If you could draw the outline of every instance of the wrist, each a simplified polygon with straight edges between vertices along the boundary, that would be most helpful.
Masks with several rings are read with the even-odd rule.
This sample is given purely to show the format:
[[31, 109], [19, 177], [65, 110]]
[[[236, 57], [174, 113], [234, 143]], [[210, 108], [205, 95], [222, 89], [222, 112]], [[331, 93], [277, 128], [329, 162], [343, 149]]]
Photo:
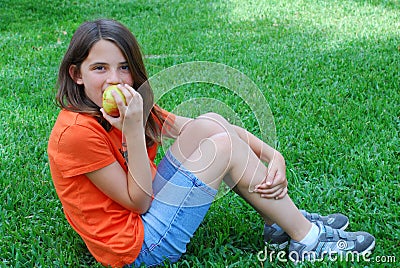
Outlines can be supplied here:
[[273, 161], [274, 160], [283, 160], [284, 162], [284, 159], [281, 153], [278, 151], [274, 149], [273, 151], [271, 160]]
[[145, 129], [143, 125], [144, 124], [139, 123], [132, 126], [131, 126], [124, 124], [122, 131], [126, 138], [127, 137], [136, 138], [145, 137]]
[[139, 150], [146, 149], [146, 140], [144, 132], [141, 133], [137, 132], [130, 132], [126, 134], [124, 134], [126, 146], [127, 146], [128, 151], [135, 151]]
[[278, 151], [271, 147], [267, 145], [268, 146], [264, 146], [263, 148], [261, 160], [266, 162], [269, 163], [278, 157], [282, 157], [282, 155]]

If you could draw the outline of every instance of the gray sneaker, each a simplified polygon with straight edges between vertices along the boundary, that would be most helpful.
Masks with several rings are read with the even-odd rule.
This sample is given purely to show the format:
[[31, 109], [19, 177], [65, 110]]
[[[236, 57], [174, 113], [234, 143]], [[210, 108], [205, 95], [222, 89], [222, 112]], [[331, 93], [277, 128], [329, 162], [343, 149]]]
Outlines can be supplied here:
[[[331, 214], [326, 216], [322, 216], [318, 214], [314, 213], [309, 213], [304, 210], [300, 210], [303, 215], [311, 222], [319, 222], [324, 225], [329, 226], [335, 229], [345, 230], [349, 224], [349, 219], [344, 215], [339, 213]], [[275, 228], [264, 224], [264, 241], [271, 249], [280, 250], [284, 248], [288, 245], [290, 238], [288, 234], [282, 230], [277, 231]]]
[[283, 249], [288, 245], [290, 238], [288, 234], [284, 231], [281, 228], [279, 231], [273, 227], [265, 224], [264, 227], [264, 241], [267, 246], [271, 249], [275, 250], [279, 250]]
[[319, 222], [334, 229], [337, 229], [344, 230], [348, 227], [349, 223], [349, 221], [348, 217], [344, 215], [339, 213], [331, 214], [326, 216], [322, 216], [318, 214], [314, 213], [309, 213], [304, 210], [300, 210], [303, 215], [311, 222]]
[[371, 252], [375, 246], [375, 238], [370, 234], [366, 232], [346, 232], [342, 230], [333, 229], [318, 222], [317, 225], [320, 230], [318, 240], [315, 245], [308, 249], [305, 245], [295, 240], [291, 240], [289, 248], [289, 259], [294, 262], [309, 261], [322, 260], [325, 258], [329, 258], [337, 260], [338, 256], [349, 257], [353, 259]]

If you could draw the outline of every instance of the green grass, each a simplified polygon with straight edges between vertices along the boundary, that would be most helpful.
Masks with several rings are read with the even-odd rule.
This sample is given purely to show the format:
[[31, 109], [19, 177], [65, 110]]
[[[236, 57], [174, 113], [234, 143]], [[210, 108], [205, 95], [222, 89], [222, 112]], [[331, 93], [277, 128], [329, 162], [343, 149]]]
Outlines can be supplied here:
[[[393, 0], [289, 1], [189, 1], [109, 1], [96, 5], [89, 1], [0, 1], [0, 115], [3, 122], [0, 126], [1, 177], [0, 208], [0, 264], [5, 267], [98, 267], [79, 237], [67, 224], [52, 184], [46, 153], [47, 140], [58, 111], [53, 100], [58, 66], [74, 30], [82, 21], [102, 17], [115, 18], [127, 25], [136, 35], [144, 52], [149, 73], [153, 75], [173, 65], [198, 60], [222, 63], [237, 69], [256, 83], [268, 101], [275, 119], [278, 148], [285, 156], [291, 197], [299, 207], [323, 213], [340, 211], [348, 215], [351, 221], [350, 230], [363, 230], [373, 233], [378, 241], [373, 256], [395, 256], [400, 263], [400, 193], [399, 189], [400, 137], [400, 79], [400, 2]], [[263, 249], [261, 220], [247, 204], [230, 192], [215, 202], [205, 220], [189, 245], [187, 253], [175, 267], [285, 267], [286, 263], [257, 261], [257, 253]], [[221, 88], [204, 84], [181, 86], [160, 100], [165, 108], [173, 109], [183, 102], [195, 98], [212, 98], [226, 103], [238, 116], [245, 127], [259, 134], [254, 118], [238, 97]], [[322, 267], [378, 267], [385, 265], [372, 261], [349, 263], [317, 263]]]

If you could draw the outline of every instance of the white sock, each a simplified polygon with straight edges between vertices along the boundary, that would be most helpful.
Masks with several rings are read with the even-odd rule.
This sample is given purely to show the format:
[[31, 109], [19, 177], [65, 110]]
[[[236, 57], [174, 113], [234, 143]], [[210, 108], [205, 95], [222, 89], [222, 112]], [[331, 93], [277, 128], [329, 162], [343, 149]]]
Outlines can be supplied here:
[[312, 223], [312, 226], [310, 230], [306, 236], [300, 241], [298, 241], [302, 244], [306, 245], [306, 249], [313, 249], [316, 244], [318, 240], [320, 230], [318, 226], [316, 224]]

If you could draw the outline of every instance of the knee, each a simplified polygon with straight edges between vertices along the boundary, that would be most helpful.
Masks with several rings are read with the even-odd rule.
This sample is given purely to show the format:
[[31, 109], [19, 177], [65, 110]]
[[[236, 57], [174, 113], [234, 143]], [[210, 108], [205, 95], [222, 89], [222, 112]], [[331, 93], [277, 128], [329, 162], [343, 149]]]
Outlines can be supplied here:
[[224, 117], [219, 114], [211, 112], [210, 112], [199, 116], [195, 119], [201, 121], [205, 126], [207, 128], [214, 131], [213, 132], [214, 134], [221, 133], [229, 133], [232, 135], [236, 133], [235, 131], [234, 133], [232, 126]]
[[223, 122], [223, 117], [215, 113], [207, 113], [202, 115], [201, 115], [190, 122], [182, 131], [182, 133], [186, 131], [190, 132], [195, 133], [202, 136], [202, 138], [208, 138], [214, 135], [222, 133], [227, 132], [227, 130], [224, 123]]
[[217, 125], [217, 126], [226, 130], [227, 127], [225, 127], [229, 124], [228, 122], [224, 117], [219, 114], [212, 112], [208, 112], [210, 113], [206, 113], [199, 116], [198, 119], [200, 119], [207, 120], [210, 124]]
[[220, 157], [226, 157], [231, 158], [233, 152], [237, 146], [241, 142], [238, 137], [239, 136], [233, 135], [232, 135], [228, 132], [222, 132], [212, 136], [207, 139], [208, 140], [212, 142], [217, 153]]
[[222, 133], [215, 134], [208, 138], [214, 145], [217, 150], [221, 153], [229, 153], [232, 147], [232, 138], [229, 134], [225, 132], [220, 132]]

